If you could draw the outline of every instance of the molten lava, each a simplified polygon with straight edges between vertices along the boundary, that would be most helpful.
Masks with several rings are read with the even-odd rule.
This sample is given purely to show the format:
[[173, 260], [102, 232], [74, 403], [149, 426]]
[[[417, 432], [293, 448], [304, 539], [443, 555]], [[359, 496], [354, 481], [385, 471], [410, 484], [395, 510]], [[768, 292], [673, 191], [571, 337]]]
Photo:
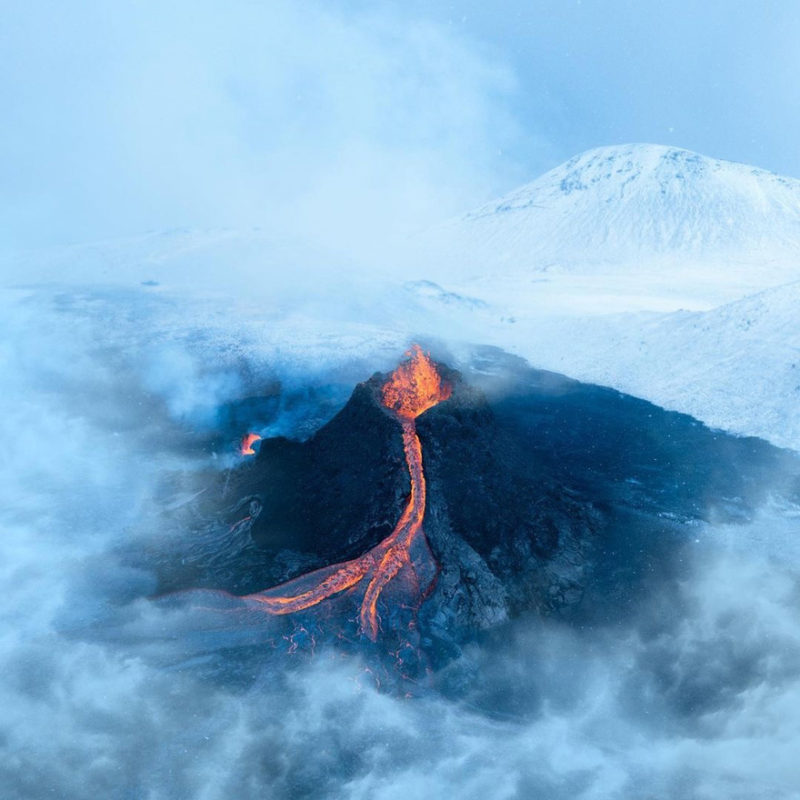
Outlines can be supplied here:
[[254, 433], [248, 433], [242, 437], [240, 445], [240, 455], [244, 456], [247, 455], [254, 455], [255, 451], [252, 446], [257, 441], [261, 440], [261, 436]]
[[412, 553], [422, 551], [425, 560], [433, 561], [422, 528], [426, 502], [426, 487], [423, 469], [421, 443], [416, 432], [415, 419], [425, 411], [451, 396], [451, 386], [442, 379], [429, 357], [416, 344], [408, 354], [408, 360], [394, 371], [381, 389], [382, 404], [396, 414], [401, 425], [406, 462], [409, 469], [411, 488], [406, 506], [393, 531], [387, 538], [358, 558], [317, 570], [289, 581], [271, 589], [247, 597], [271, 614], [289, 614], [309, 608], [362, 582], [366, 584], [360, 611], [360, 630], [375, 642], [379, 629], [378, 600], [391, 581], [403, 572], [421, 593], [419, 561]]
[[413, 420], [430, 408], [450, 397], [452, 391], [450, 385], [443, 381], [432, 361], [415, 345], [410, 352], [408, 362], [399, 366], [391, 375], [382, 389], [382, 399], [383, 405], [395, 411], [401, 419]]

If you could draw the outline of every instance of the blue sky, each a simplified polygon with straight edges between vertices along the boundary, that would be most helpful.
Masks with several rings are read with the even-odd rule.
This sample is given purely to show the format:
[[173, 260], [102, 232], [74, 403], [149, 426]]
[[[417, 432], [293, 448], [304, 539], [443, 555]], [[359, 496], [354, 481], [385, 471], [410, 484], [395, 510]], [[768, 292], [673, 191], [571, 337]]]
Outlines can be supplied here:
[[391, 236], [471, 208], [590, 147], [632, 141], [667, 143], [800, 177], [798, 118], [800, 114], [800, 2], [493, 2], [203, 2], [33, 2], [6, 6], [0, 36], [0, 101], [5, 112], [0, 134], [1, 247], [35, 247], [180, 227], [261, 227], [327, 242], [349, 242], [363, 234]]

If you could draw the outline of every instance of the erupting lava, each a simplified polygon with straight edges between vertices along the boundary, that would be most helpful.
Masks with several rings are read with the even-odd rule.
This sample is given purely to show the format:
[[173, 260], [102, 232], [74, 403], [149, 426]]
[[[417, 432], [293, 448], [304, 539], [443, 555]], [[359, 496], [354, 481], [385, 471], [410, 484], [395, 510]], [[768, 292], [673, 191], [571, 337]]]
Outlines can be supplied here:
[[272, 614], [287, 614], [300, 611], [316, 605], [333, 595], [366, 582], [360, 613], [360, 630], [375, 642], [379, 629], [378, 600], [383, 590], [404, 569], [419, 584], [411, 549], [422, 547], [430, 555], [422, 528], [426, 502], [426, 485], [423, 471], [421, 443], [416, 432], [415, 419], [425, 411], [450, 397], [452, 389], [441, 377], [429, 357], [416, 345], [410, 351], [408, 360], [394, 371], [382, 388], [381, 399], [384, 406], [396, 414], [401, 424], [405, 456], [410, 475], [411, 491], [405, 508], [391, 535], [358, 558], [311, 572], [268, 590], [251, 595], [247, 599], [257, 601], [263, 609]]
[[247, 455], [254, 455], [255, 451], [252, 446], [257, 441], [263, 439], [260, 435], [253, 433], [248, 433], [242, 437], [240, 445], [240, 455], [244, 456]]

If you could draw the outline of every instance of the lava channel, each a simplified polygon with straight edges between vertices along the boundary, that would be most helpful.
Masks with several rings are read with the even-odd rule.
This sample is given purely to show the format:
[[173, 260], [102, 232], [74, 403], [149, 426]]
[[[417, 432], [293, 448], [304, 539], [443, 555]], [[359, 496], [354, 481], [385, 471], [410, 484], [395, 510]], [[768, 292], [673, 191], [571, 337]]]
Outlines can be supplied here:
[[373, 641], [377, 639], [380, 626], [378, 603], [380, 596], [392, 581], [400, 575], [403, 585], [412, 586], [419, 597], [424, 594], [423, 580], [430, 586], [432, 579], [424, 575], [424, 567], [435, 563], [422, 528], [426, 502], [426, 486], [423, 468], [421, 443], [416, 431], [415, 419], [425, 411], [451, 397], [452, 387], [442, 379], [429, 357], [416, 344], [408, 355], [409, 359], [393, 372], [381, 390], [382, 404], [396, 415], [401, 425], [405, 457], [410, 477], [411, 490], [405, 509], [391, 534], [377, 545], [357, 558], [316, 570], [267, 590], [246, 596], [246, 600], [258, 602], [260, 608], [272, 614], [290, 614], [310, 608], [340, 592], [365, 585], [359, 618], [361, 632]]

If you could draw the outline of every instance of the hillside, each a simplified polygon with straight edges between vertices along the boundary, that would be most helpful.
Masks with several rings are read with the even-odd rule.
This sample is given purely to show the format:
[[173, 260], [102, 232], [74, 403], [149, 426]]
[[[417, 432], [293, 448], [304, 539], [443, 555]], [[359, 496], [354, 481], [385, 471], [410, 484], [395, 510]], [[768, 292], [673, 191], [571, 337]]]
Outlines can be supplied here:
[[508, 347], [538, 365], [567, 373], [582, 380], [600, 383], [647, 399], [664, 407], [688, 413], [715, 427], [742, 434], [757, 435], [779, 445], [800, 450], [800, 332], [797, 310], [800, 306], [800, 282], [791, 283], [703, 312], [680, 311], [667, 314], [627, 314], [542, 321], [534, 320], [498, 334]]

